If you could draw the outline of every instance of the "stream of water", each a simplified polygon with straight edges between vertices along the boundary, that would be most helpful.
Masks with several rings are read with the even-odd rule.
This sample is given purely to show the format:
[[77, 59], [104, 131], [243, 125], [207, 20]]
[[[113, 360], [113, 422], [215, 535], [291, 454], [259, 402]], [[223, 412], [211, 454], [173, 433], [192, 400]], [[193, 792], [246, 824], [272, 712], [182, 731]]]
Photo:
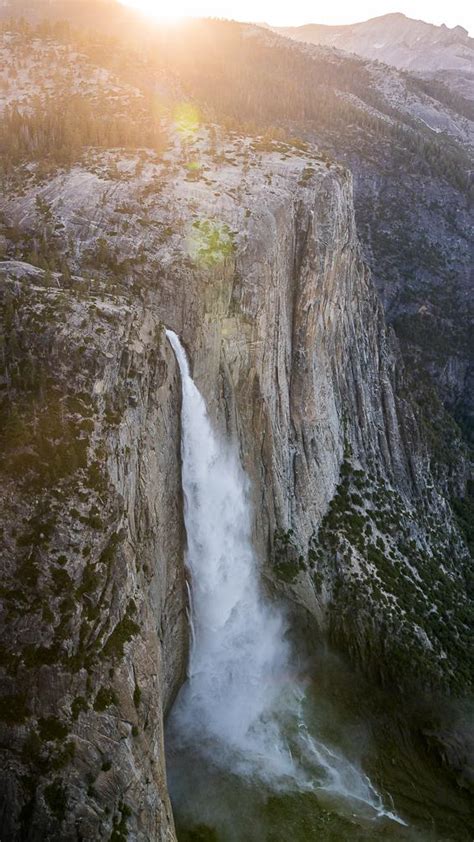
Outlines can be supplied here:
[[361, 752], [343, 744], [325, 711], [324, 699], [296, 673], [284, 611], [267, 600], [260, 585], [257, 560], [251, 543], [251, 515], [248, 499], [248, 482], [234, 447], [215, 433], [202, 398], [191, 377], [185, 352], [176, 333], [166, 331], [181, 371], [182, 393], [182, 480], [184, 496], [192, 635], [188, 677], [177, 698], [167, 726], [167, 756], [169, 785], [180, 839], [237, 842], [298, 840], [391, 839], [432, 839], [439, 837], [414, 835], [405, 818], [396, 812], [388, 792], [380, 793], [362, 767]]

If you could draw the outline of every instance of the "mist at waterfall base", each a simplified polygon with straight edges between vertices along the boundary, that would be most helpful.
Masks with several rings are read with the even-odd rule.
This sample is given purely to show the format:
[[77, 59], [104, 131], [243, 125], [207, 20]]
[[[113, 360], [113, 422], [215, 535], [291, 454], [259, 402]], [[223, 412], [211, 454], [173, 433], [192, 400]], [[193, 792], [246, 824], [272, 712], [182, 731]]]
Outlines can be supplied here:
[[386, 792], [383, 799], [361, 767], [359, 758], [365, 746], [350, 736], [354, 722], [338, 729], [332, 717], [336, 708], [295, 673], [284, 613], [265, 599], [259, 581], [258, 568], [251, 540], [251, 514], [248, 501], [248, 483], [235, 449], [214, 432], [202, 397], [191, 378], [186, 354], [175, 332], [166, 331], [178, 362], [182, 380], [182, 478], [189, 581], [191, 640], [188, 678], [181, 690], [168, 721], [166, 737], [168, 780], [180, 840], [223, 840], [233, 842], [296, 839], [423, 839], [397, 815]]

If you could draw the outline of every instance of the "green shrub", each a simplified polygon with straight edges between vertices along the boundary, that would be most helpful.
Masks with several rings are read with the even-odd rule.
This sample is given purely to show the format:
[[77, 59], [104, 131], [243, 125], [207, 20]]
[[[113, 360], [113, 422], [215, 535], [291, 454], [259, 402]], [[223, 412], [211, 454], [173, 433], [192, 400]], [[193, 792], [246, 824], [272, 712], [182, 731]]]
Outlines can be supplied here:
[[46, 803], [53, 814], [61, 823], [64, 820], [66, 812], [67, 802], [66, 791], [58, 778], [52, 783], [44, 788], [44, 796]]
[[50, 717], [46, 718], [40, 718], [38, 721], [39, 732], [42, 739], [48, 741], [63, 739], [67, 736], [69, 729], [67, 725], [59, 719], [55, 717]]
[[94, 703], [93, 708], [98, 712], [102, 712], [112, 705], [117, 704], [118, 700], [116, 695], [113, 689], [109, 687], [101, 687], [97, 693]]
[[133, 636], [139, 632], [140, 628], [136, 622], [126, 615], [121, 621], [119, 621], [105, 643], [103, 648], [103, 652], [106, 657], [111, 657], [122, 658], [125, 644], [132, 639]]
[[10, 725], [22, 724], [30, 714], [28, 709], [25, 695], [19, 694], [12, 694], [6, 696], [0, 697], [0, 720]]
[[81, 711], [87, 711], [88, 707], [87, 703], [84, 697], [80, 696], [75, 697], [71, 704], [72, 719], [77, 720]]

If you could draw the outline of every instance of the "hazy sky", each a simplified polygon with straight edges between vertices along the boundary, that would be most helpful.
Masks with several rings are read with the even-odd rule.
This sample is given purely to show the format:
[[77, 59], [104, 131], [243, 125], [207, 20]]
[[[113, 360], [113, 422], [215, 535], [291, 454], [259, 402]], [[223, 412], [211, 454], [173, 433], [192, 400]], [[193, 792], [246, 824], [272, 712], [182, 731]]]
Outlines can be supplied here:
[[362, 0], [355, 2], [348, 0], [332, 0], [331, 2], [319, 3], [315, 0], [286, 0], [286, 2], [271, 0], [121, 0], [128, 4], [155, 12], [158, 16], [169, 17], [174, 15], [215, 16], [271, 23], [275, 25], [300, 25], [306, 23], [317, 23], [336, 24], [351, 23], [395, 11], [436, 24], [444, 23], [450, 27], [460, 24], [474, 34], [474, 3], [467, 0]]

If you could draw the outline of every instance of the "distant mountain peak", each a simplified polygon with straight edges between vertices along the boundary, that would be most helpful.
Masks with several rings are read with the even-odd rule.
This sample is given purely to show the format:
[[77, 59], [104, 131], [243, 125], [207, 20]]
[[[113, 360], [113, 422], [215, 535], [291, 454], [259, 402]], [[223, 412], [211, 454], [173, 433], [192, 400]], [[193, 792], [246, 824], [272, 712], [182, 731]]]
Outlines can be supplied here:
[[468, 30], [463, 27], [459, 25], [456, 26], [452, 28], [452, 32], [459, 33], [459, 34], [464, 36], [469, 37], [469, 35]]
[[296, 28], [278, 28], [280, 33], [297, 40], [332, 47], [416, 73], [430, 79], [434, 78], [446, 84], [467, 98], [472, 99], [474, 87], [474, 39], [470, 38], [466, 29], [460, 25], [450, 28], [443, 24], [439, 26], [424, 21], [411, 18], [400, 12], [393, 12], [350, 25], [333, 26], [310, 24]]
[[379, 16], [375, 16], [367, 21], [368, 23], [370, 20], [395, 19], [409, 19], [404, 13], [398, 12], [390, 12]]

